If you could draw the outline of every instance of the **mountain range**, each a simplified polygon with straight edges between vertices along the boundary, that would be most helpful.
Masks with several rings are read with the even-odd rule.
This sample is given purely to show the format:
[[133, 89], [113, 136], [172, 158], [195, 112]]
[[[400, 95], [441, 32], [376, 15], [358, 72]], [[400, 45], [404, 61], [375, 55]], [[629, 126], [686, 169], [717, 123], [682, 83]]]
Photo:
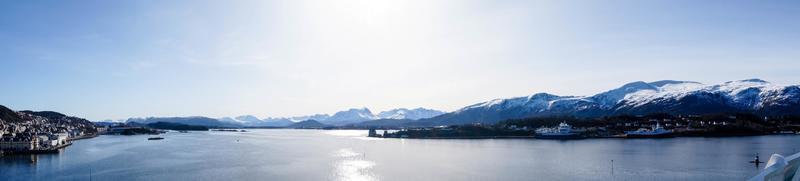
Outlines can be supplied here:
[[617, 88], [590, 96], [562, 96], [545, 93], [537, 93], [529, 96], [504, 99], [496, 99], [471, 105], [452, 112], [428, 119], [418, 121], [436, 125], [445, 125], [475, 123], [485, 123], [489, 124], [504, 120], [531, 117], [562, 116], [569, 116], [586, 118], [626, 114], [633, 115], [640, 115], [660, 112], [674, 114], [693, 115], [702, 114], [748, 112], [766, 116], [793, 115], [800, 114], [800, 87], [796, 85], [780, 85], [757, 79], [749, 79], [708, 85], [697, 82], [667, 80], [652, 82], [632, 82]]
[[229, 122], [222, 121], [218, 119], [211, 118], [199, 116], [194, 116], [190, 117], [159, 117], [137, 118], [131, 118], [123, 121], [129, 123], [148, 124], [161, 122], [168, 123], [178, 123], [182, 124], [199, 126], [214, 127], [241, 127], [242, 125]]
[[449, 113], [425, 108], [407, 109], [392, 109], [375, 114], [367, 108], [354, 108], [337, 112], [332, 115], [321, 114], [293, 117], [276, 118], [270, 117], [262, 119], [249, 115], [216, 119], [203, 117], [129, 119], [128, 121], [148, 123], [159, 121], [218, 127], [234, 127], [238, 126], [261, 127], [285, 127], [302, 121], [313, 120], [317, 123], [333, 126], [375, 127], [384, 126], [428, 126], [478, 123], [491, 124], [504, 120], [537, 117], [564, 116], [586, 118], [620, 115], [643, 115], [653, 113], [664, 113], [686, 115], [696, 115], [720, 113], [736, 113], [745, 112], [765, 116], [796, 115], [800, 114], [800, 87], [796, 85], [780, 85], [757, 79], [748, 79], [714, 84], [707, 84], [691, 81], [666, 80], [651, 82], [639, 81], [628, 83], [617, 88], [588, 96], [563, 96], [546, 93], [536, 93], [528, 96], [491, 100], [467, 106]]
[[332, 115], [324, 114], [319, 114], [304, 116], [281, 118], [271, 118], [259, 119], [254, 116], [248, 115], [232, 118], [228, 117], [219, 119], [220, 121], [240, 124], [246, 126], [261, 126], [282, 127], [290, 125], [294, 123], [309, 120], [313, 120], [326, 125], [340, 126], [359, 123], [366, 121], [386, 119], [389, 120], [416, 120], [435, 117], [446, 113], [437, 110], [422, 108], [409, 109], [405, 108], [394, 109], [374, 114], [369, 108], [352, 108], [347, 110], [337, 112]]
[[211, 118], [198, 116], [192, 117], [159, 117], [137, 118], [130, 118], [121, 122], [132, 122], [146, 124], [159, 122], [176, 123], [213, 127], [287, 127], [300, 122], [311, 120], [322, 125], [341, 126], [355, 124], [368, 121], [379, 120], [386, 121], [397, 120], [397, 123], [434, 117], [446, 113], [437, 110], [421, 108], [411, 109], [402, 108], [389, 110], [374, 114], [367, 108], [354, 108], [337, 112], [332, 115], [324, 114], [318, 114], [305, 116], [287, 117], [268, 117], [263, 119], [250, 115], [244, 115], [235, 117]]

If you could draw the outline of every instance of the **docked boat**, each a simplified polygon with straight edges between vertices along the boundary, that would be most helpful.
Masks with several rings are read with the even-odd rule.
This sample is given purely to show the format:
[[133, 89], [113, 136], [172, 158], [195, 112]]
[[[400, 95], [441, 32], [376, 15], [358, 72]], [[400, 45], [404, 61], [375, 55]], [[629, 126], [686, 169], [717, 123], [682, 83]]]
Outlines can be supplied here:
[[161, 137], [152, 137], [148, 138], [148, 140], [162, 140], [165, 138]]
[[535, 138], [542, 139], [578, 139], [583, 138], [581, 135], [572, 131], [572, 127], [568, 124], [564, 122], [561, 122], [558, 127], [552, 128], [540, 128], [536, 130], [536, 134]]
[[655, 124], [651, 129], [641, 128], [639, 130], [635, 131], [627, 131], [626, 134], [626, 138], [669, 138], [674, 137], [674, 134], [672, 130], [667, 130], [662, 127], [659, 123]]

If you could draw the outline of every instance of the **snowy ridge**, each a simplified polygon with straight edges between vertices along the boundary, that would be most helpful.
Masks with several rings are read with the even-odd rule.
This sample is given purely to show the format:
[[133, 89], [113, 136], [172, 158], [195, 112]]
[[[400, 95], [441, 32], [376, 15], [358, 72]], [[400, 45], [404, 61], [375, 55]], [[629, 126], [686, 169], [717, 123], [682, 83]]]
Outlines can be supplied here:
[[372, 120], [385, 119], [404, 119], [415, 120], [429, 118], [444, 114], [444, 112], [436, 110], [423, 108], [408, 109], [404, 108], [394, 109], [381, 112], [376, 115], [367, 108], [353, 108], [346, 110], [337, 112], [332, 115], [324, 114], [319, 114], [303, 116], [287, 117], [269, 117], [261, 119], [251, 115], [246, 115], [234, 117], [228, 117], [218, 118], [219, 121], [234, 124], [245, 126], [270, 126], [281, 127], [290, 125], [294, 123], [310, 120], [314, 120], [326, 124], [339, 126], [349, 124]]
[[705, 93], [710, 94], [721, 95], [728, 99], [728, 103], [737, 108], [754, 110], [763, 108], [765, 103], [771, 103], [784, 100], [795, 94], [786, 95], [782, 93], [788, 88], [797, 87], [796, 85], [792, 86], [778, 85], [758, 79], [747, 79], [749, 80], [731, 81], [714, 85], [706, 85], [694, 82], [688, 82], [665, 84], [652, 91], [640, 91], [629, 94], [624, 98], [625, 104], [620, 106], [620, 108], [631, 107], [638, 107], [655, 101], [664, 100], [679, 100], [687, 96]]
[[415, 120], [434, 117], [439, 115], [444, 114], [444, 112], [436, 110], [422, 108], [418, 108], [410, 110], [405, 108], [395, 109], [381, 112], [376, 116], [382, 119], [406, 119]]
[[216, 119], [222, 122], [226, 122], [243, 126], [252, 126], [256, 127], [261, 126], [266, 126], [277, 127], [286, 126], [294, 122], [287, 118], [267, 118], [263, 120], [251, 115], [243, 115], [232, 118], [230, 117], [225, 117]]
[[644, 114], [652, 112], [667, 112], [681, 114], [699, 114], [719, 112], [757, 112], [765, 114], [800, 114], [800, 87], [796, 85], [780, 85], [757, 79], [731, 81], [718, 84], [706, 85], [698, 82], [666, 80], [653, 82], [647, 82], [639, 81], [626, 84], [618, 88], [590, 96], [561, 96], [544, 93], [539, 93], [524, 97], [517, 97], [505, 99], [496, 99], [468, 106], [453, 112], [430, 120], [444, 123], [459, 122], [481, 122], [492, 123], [500, 120], [520, 118], [535, 116], [548, 116], [559, 115], [585, 117], [603, 116], [618, 114]]
[[563, 97], [545, 93], [539, 93], [530, 96], [524, 97], [518, 97], [506, 99], [496, 99], [489, 101], [472, 105], [458, 110], [455, 112], [461, 112], [466, 110], [475, 109], [480, 109], [499, 110], [522, 106], [534, 110], [547, 109], [551, 107], [556, 101], [569, 99], [577, 97]]
[[365, 121], [378, 119], [378, 117], [373, 114], [368, 108], [361, 108], [359, 109], [353, 108], [348, 110], [338, 112], [333, 115], [327, 119], [319, 121], [325, 124], [337, 125], [341, 125]]

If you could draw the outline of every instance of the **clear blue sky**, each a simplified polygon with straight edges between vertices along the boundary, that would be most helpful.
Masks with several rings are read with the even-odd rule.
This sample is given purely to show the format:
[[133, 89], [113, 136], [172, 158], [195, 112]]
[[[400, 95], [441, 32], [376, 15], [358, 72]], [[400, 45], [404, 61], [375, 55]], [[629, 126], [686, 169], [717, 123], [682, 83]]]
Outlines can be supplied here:
[[249, 114], [260, 116], [287, 116], [333, 112], [352, 107], [370, 107], [374, 112], [399, 107], [425, 107], [450, 111], [485, 100], [547, 92], [562, 95], [589, 95], [637, 80], [652, 81], [665, 79], [688, 80], [712, 83], [758, 77], [778, 84], [797, 84], [800, 80], [800, 1], [728, 1], [651, 1], [629, 0], [599, 1], [420, 0], [412, 1], [387, 0], [183, 1], [4, 1], [0, 2], [0, 103], [13, 109], [52, 110], [95, 120], [151, 116], [180, 116], [199, 115], [215, 117]]

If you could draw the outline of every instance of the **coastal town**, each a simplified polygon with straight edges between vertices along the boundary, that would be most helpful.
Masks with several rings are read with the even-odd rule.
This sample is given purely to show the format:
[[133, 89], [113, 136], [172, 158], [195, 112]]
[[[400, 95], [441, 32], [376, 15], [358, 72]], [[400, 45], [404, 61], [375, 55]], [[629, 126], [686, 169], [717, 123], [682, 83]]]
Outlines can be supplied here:
[[98, 130], [91, 121], [80, 118], [67, 116], [56, 112], [44, 112], [22, 111], [16, 112], [0, 105], [0, 153], [6, 154], [23, 153], [49, 153], [56, 152], [60, 149], [70, 145], [72, 140], [94, 137], [98, 134]]

